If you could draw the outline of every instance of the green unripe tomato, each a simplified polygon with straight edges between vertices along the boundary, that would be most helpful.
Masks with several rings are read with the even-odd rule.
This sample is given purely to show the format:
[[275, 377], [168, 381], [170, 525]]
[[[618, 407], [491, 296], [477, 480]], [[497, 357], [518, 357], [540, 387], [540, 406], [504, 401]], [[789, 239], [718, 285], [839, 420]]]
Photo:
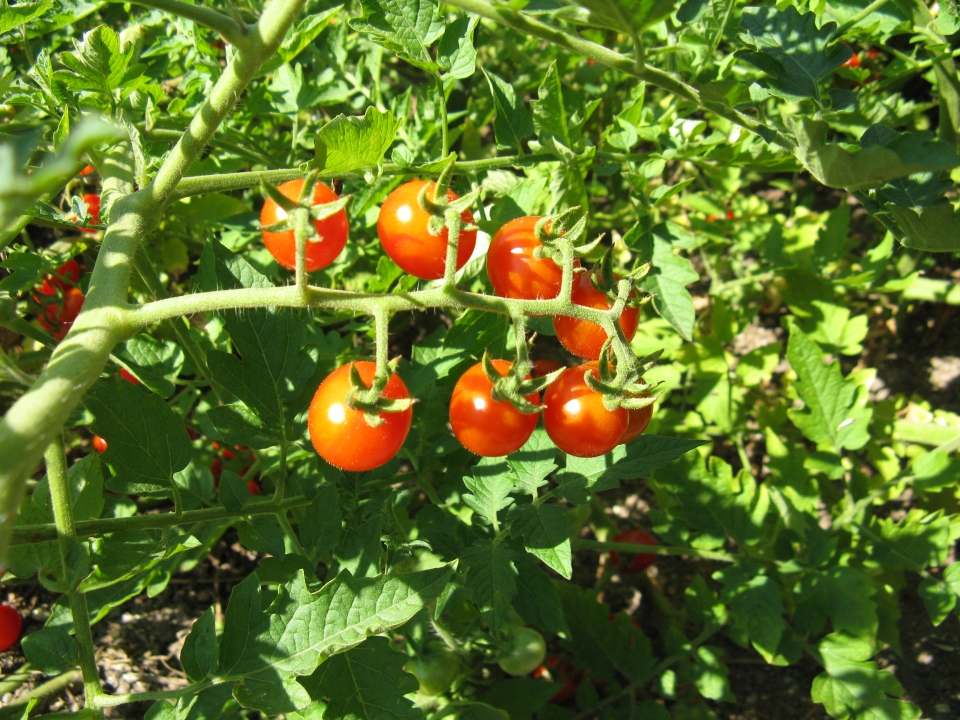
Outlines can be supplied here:
[[497, 662], [501, 669], [509, 675], [518, 676], [527, 675], [538, 667], [544, 660], [546, 653], [546, 648], [544, 640], [540, 633], [533, 629], [524, 627], [515, 630], [511, 643], [511, 647], [501, 655]]
[[460, 666], [460, 661], [458, 656], [452, 652], [440, 651], [427, 656], [409, 661], [406, 665], [406, 669], [416, 676], [420, 684], [419, 693], [428, 696], [439, 696], [446, 692], [459, 674]]

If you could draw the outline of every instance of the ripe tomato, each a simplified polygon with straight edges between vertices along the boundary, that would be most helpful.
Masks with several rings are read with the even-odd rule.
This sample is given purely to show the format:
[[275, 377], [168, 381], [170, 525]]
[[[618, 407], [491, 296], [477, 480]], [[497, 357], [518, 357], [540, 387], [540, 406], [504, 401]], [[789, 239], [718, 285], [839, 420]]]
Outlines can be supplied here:
[[79, 173], [80, 176], [87, 176], [93, 173], [95, 169], [92, 165], [86, 165]]
[[[329, 266], [337, 257], [345, 247], [349, 231], [349, 224], [345, 210], [340, 210], [332, 216], [314, 223], [317, 234], [322, 240], [318, 242], [306, 242], [305, 263], [307, 272], [312, 272]], [[293, 229], [279, 232], [262, 231], [262, 238], [267, 249], [278, 263], [288, 269], [294, 270], [296, 266], [296, 244]], [[287, 218], [287, 212], [268, 197], [261, 211], [260, 221], [262, 226], [272, 225]], [[313, 200], [314, 205], [329, 203], [338, 200], [338, 195], [327, 185], [319, 182], [315, 186]], [[304, 183], [304, 179], [297, 179], [280, 184], [277, 188], [282, 195], [297, 202]]]
[[[82, 196], [83, 201], [87, 206], [87, 212], [92, 218], [92, 222], [96, 224], [100, 224], [100, 217], [101, 201], [99, 195], [92, 193], [87, 193]], [[80, 232], [93, 233], [100, 232], [95, 228], [80, 228]]]
[[[629, 561], [624, 563], [620, 568], [624, 573], [633, 574], [642, 572], [654, 564], [656, 560], [656, 555], [651, 553], [638, 553]], [[655, 538], [644, 531], [635, 529], [619, 533], [612, 542], [623, 543], [631, 543], [650, 546], [658, 544]], [[621, 564], [620, 554], [616, 551], [611, 551], [610, 556], [611, 563], [616, 566]]]
[[107, 441], [102, 438], [102, 437], [95, 435], [92, 441], [93, 446], [97, 451], [98, 453], [102, 453], [106, 451], [108, 447]]
[[848, 60], [843, 63], [843, 66], [847, 67], [854, 68], [860, 67], [861, 61], [858, 53], [854, 53]]
[[[573, 354], [588, 360], [597, 360], [607, 336], [602, 326], [592, 322], [565, 316], [556, 316], [554, 320], [554, 329], [562, 345]], [[602, 310], [608, 310], [613, 306], [606, 295], [595, 288], [591, 281], [589, 273], [580, 273], [574, 280], [572, 300], [575, 304]], [[639, 319], [639, 309], [634, 307], [626, 307], [618, 321], [628, 341], [632, 339], [636, 331]], [[635, 292], [631, 291], [630, 297], [636, 297]]]
[[222, 462], [219, 458], [215, 458], [210, 468], [212, 474], [218, 482], [223, 470]]
[[555, 299], [561, 290], [562, 268], [550, 258], [534, 258], [534, 252], [541, 244], [534, 235], [534, 228], [540, 217], [528, 216], [514, 219], [502, 226], [495, 235], [488, 248], [486, 261], [487, 273], [497, 296], [520, 299]]
[[56, 289], [64, 290], [68, 287], [74, 286], [80, 280], [80, 268], [76, 259], [71, 259], [56, 269], [54, 276], [47, 276], [42, 285], [40, 292], [43, 295], [51, 295], [56, 294]]
[[248, 490], [251, 496], [258, 496], [262, 493], [259, 485], [256, 480], [252, 479], [247, 482]]
[[414, 675], [420, 683], [419, 694], [435, 697], [444, 694], [450, 687], [460, 672], [460, 661], [457, 655], [448, 651], [442, 651], [433, 653], [424, 658], [413, 659], [406, 664], [406, 670]]
[[[536, 426], [538, 414], [523, 414], [508, 401], [495, 401], [491, 396], [493, 385], [485, 375], [482, 363], [476, 363], [461, 376], [454, 387], [450, 403], [450, 421], [456, 438], [470, 451], [481, 456], [504, 456], [516, 451], [526, 443]], [[506, 374], [513, 364], [506, 360], [494, 359], [492, 363], [499, 373]], [[539, 404], [539, 394], [535, 392], [525, 396], [530, 403]]]
[[541, 359], [534, 362], [533, 367], [533, 375], [536, 377], [542, 377], [562, 368], [563, 366], [555, 360], [549, 359]]
[[124, 368], [121, 368], [120, 373], [121, 378], [135, 385], [139, 384], [139, 381], [134, 375]]
[[[43, 314], [38, 317], [39, 325], [48, 330], [52, 330], [52, 336], [59, 341], [65, 337], [82, 308], [84, 300], [83, 293], [76, 287], [67, 287], [63, 292], [64, 296], [63, 303], [46, 305]], [[51, 288], [51, 293], [55, 292]]]
[[735, 215], [732, 210], [728, 209], [727, 208], [725, 215], [727, 220], [733, 220], [735, 219]]
[[514, 632], [509, 649], [500, 656], [497, 662], [501, 669], [509, 675], [518, 676], [526, 675], [534, 671], [544, 660], [546, 653], [546, 648], [544, 640], [540, 633], [531, 628], [521, 627]]
[[0, 605], [0, 651], [5, 651], [11, 647], [16, 643], [20, 636], [22, 628], [22, 619], [18, 612], [13, 608], [7, 605]]
[[[327, 376], [318, 388], [310, 404], [308, 415], [308, 427], [311, 440], [318, 454], [339, 469], [359, 472], [374, 469], [388, 462], [403, 445], [412, 423], [412, 407], [398, 413], [380, 413], [383, 423], [373, 428], [366, 422], [363, 412], [350, 408], [346, 402], [350, 387], [349, 364], [340, 367]], [[409, 399], [409, 391], [399, 375], [393, 374], [381, 394], [388, 399]], [[367, 360], [354, 363], [364, 383], [369, 386], [375, 376], [376, 364]]]
[[[628, 425], [620, 441], [621, 444], [629, 442], [633, 440], [643, 433], [649, 424], [653, 413], [653, 406], [652, 404], [641, 409], [628, 409]], [[649, 394], [644, 393], [641, 397], [649, 397]]]
[[[448, 230], [445, 226], [437, 236], [431, 235], [428, 229], [429, 214], [419, 206], [418, 197], [421, 190], [426, 184], [428, 194], [433, 192], [435, 184], [429, 181], [416, 180], [407, 182], [390, 193], [380, 209], [377, 226], [378, 235], [385, 252], [405, 272], [425, 280], [441, 279], [444, 275]], [[461, 230], [458, 241], [457, 262], [458, 271], [471, 258], [476, 242], [476, 230]], [[464, 223], [473, 223], [474, 217], [468, 208], [460, 214]], [[447, 199], [453, 202], [458, 196], [452, 190], [448, 190]]]
[[605, 454], [619, 444], [628, 424], [628, 411], [622, 407], [610, 412], [603, 405], [601, 395], [590, 388], [584, 380], [585, 372], [590, 371], [598, 378], [598, 367], [596, 362], [589, 362], [576, 367], [566, 369], [555, 381], [548, 386], [544, 396], [544, 426], [548, 435], [562, 451], [578, 457], [593, 457]]
[[537, 679], [551, 680], [558, 683], [562, 683], [563, 687], [555, 693], [549, 702], [557, 704], [561, 704], [572, 698], [575, 694], [578, 686], [578, 674], [572, 664], [566, 663], [561, 664], [561, 659], [557, 656], [551, 655], [546, 657], [546, 662], [534, 670], [532, 676]]

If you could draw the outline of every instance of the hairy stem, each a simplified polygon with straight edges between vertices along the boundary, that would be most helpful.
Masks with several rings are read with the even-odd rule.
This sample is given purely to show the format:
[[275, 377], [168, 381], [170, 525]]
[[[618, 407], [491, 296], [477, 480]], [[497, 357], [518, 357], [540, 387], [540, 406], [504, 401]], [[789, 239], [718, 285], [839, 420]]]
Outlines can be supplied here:
[[183, 18], [193, 21], [218, 33], [225, 41], [238, 48], [248, 49], [250, 43], [250, 39], [247, 26], [220, 12], [206, 7], [180, 2], [176, 0], [132, 0], [134, 4], [165, 11]]

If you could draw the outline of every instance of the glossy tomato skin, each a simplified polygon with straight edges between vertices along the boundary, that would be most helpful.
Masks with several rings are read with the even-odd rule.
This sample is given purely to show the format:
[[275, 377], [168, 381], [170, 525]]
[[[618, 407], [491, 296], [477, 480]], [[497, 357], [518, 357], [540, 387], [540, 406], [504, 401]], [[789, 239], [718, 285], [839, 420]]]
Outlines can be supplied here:
[[501, 669], [509, 675], [522, 676], [532, 673], [542, 664], [546, 654], [546, 647], [543, 637], [535, 629], [522, 627], [514, 631], [510, 648], [500, 656], [497, 662]]
[[[432, 193], [435, 183], [415, 179], [402, 185], [389, 194], [381, 207], [377, 225], [378, 235], [385, 252], [404, 271], [421, 279], [430, 280], [442, 278], [444, 274], [448, 232], [445, 226], [437, 236], [430, 234], [428, 228], [430, 215], [421, 208], [418, 202], [419, 191], [426, 185], [428, 193]], [[476, 242], [476, 230], [461, 230], [458, 243], [457, 264], [458, 271], [471, 258]], [[466, 209], [460, 214], [463, 222], [472, 224], [474, 219], [470, 210]], [[458, 198], [452, 190], [447, 191], [448, 202]]]
[[[92, 217], [92, 221], [95, 225], [100, 223], [100, 218], [101, 200], [99, 195], [93, 193], [83, 194], [82, 198], [87, 207], [87, 212]], [[100, 232], [98, 228], [80, 228], [81, 232], [92, 233]]]
[[19, 613], [13, 608], [7, 605], [0, 605], [0, 651], [4, 651], [10, 648], [16, 643], [20, 636], [22, 628], [22, 619]]
[[247, 482], [248, 490], [251, 496], [258, 496], [262, 493], [259, 485], [256, 480], [252, 479]]
[[543, 420], [547, 434], [560, 449], [569, 454], [579, 457], [593, 457], [605, 454], [619, 444], [628, 424], [628, 411], [623, 407], [609, 412], [603, 405], [601, 395], [590, 388], [583, 379], [587, 370], [598, 376], [597, 362], [588, 362], [576, 367], [566, 369], [556, 380], [547, 387], [544, 398]]
[[[638, 553], [622, 565], [621, 569], [624, 573], [633, 574], [642, 572], [654, 564], [656, 560], [656, 555], [651, 553]], [[635, 529], [619, 533], [612, 542], [623, 543], [631, 543], [650, 546], [658, 544], [656, 538], [642, 530]], [[611, 551], [610, 556], [611, 563], [616, 566], [621, 565], [621, 557], [617, 551]]]
[[[343, 470], [359, 472], [377, 468], [392, 459], [403, 445], [412, 423], [412, 407], [400, 413], [380, 413], [384, 423], [374, 428], [366, 422], [363, 412], [350, 408], [346, 403], [350, 387], [349, 364], [340, 367], [327, 376], [318, 388], [311, 402], [308, 414], [308, 427], [311, 440], [318, 454], [331, 464]], [[390, 399], [409, 399], [409, 392], [399, 375], [393, 374], [383, 391], [383, 397]], [[376, 364], [367, 360], [354, 363], [364, 383], [369, 386], [375, 376]]]
[[[620, 441], [622, 443], [626, 443], [635, 439], [645, 431], [652, 417], [653, 411], [653, 404], [639, 409], [628, 409], [628, 425]], [[640, 397], [649, 397], [649, 394], [644, 394]]]
[[107, 441], [99, 436], [94, 436], [92, 442], [93, 446], [97, 451], [98, 453], [102, 453], [106, 451], [108, 447]]
[[[457, 439], [470, 451], [480, 456], [493, 457], [508, 455], [524, 445], [536, 427], [538, 414], [523, 414], [508, 401], [494, 401], [491, 396], [493, 385], [484, 373], [482, 363], [476, 363], [461, 376], [454, 387], [450, 403], [450, 421]], [[513, 364], [506, 360], [494, 359], [492, 363], [499, 373], [506, 375]], [[539, 394], [535, 392], [524, 397], [534, 405], [539, 404]]]
[[564, 367], [557, 361], [552, 359], [539, 359], [534, 362], [533, 367], [533, 375], [536, 377], [543, 377]]
[[[348, 239], [349, 225], [345, 210], [341, 210], [326, 219], [314, 222], [315, 229], [322, 242], [307, 242], [305, 256], [306, 272], [313, 272], [329, 266], [343, 250]], [[276, 232], [262, 231], [264, 245], [278, 263], [287, 269], [294, 270], [296, 266], [296, 244], [293, 230]], [[268, 197], [261, 211], [260, 221], [262, 226], [268, 226], [287, 218], [287, 213]], [[314, 187], [313, 205], [326, 204], [337, 200], [338, 196], [331, 188], [319, 181]], [[294, 201], [298, 201], [304, 182], [303, 178], [282, 183], [277, 188], [282, 195]]]
[[[603, 345], [607, 338], [606, 333], [601, 326], [593, 322], [565, 316], [555, 316], [554, 321], [554, 329], [561, 344], [571, 353], [586, 360], [598, 360]], [[609, 310], [613, 305], [604, 293], [597, 290], [592, 284], [589, 273], [579, 273], [574, 279], [573, 289], [571, 299], [575, 304], [601, 310]], [[631, 340], [635, 334], [639, 319], [639, 309], [634, 307], [626, 307], [618, 322], [627, 340]], [[635, 291], [629, 297], [636, 297]]]
[[497, 296], [519, 299], [554, 299], [561, 292], [562, 268], [550, 258], [535, 258], [534, 252], [541, 244], [534, 235], [534, 227], [541, 217], [527, 216], [514, 219], [502, 226], [495, 235], [488, 249], [486, 262], [488, 275]]

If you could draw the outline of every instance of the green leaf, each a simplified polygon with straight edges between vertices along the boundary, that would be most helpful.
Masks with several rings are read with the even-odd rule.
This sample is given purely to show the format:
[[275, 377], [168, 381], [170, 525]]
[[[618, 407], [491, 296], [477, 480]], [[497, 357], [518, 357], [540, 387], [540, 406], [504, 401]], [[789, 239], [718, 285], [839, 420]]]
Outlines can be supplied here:
[[640, 30], [663, 19], [672, 12], [676, 4], [676, 0], [577, 0], [576, 4], [586, 11], [585, 16], [572, 14], [571, 19], [576, 22], [623, 32], [626, 25], [636, 30]]
[[515, 486], [525, 492], [535, 496], [538, 488], [547, 483], [546, 479], [557, 467], [555, 460], [558, 452], [556, 447], [543, 428], [538, 427], [524, 446], [507, 457], [507, 462], [510, 469]]
[[312, 673], [323, 659], [360, 644], [366, 637], [384, 632], [403, 624], [440, 594], [450, 577], [450, 568], [443, 567], [420, 572], [355, 579], [347, 572], [343, 572], [316, 592], [310, 591], [303, 571], [298, 572], [268, 607], [264, 607], [259, 579], [254, 573], [234, 588], [226, 613], [220, 648], [220, 667], [226, 677], [243, 677], [271, 668], [278, 673], [295, 673], [299, 675]]
[[868, 425], [873, 412], [858, 401], [858, 388], [854, 381], [842, 377], [838, 360], [826, 366], [818, 346], [800, 330], [796, 323], [791, 320], [789, 324], [790, 332], [786, 357], [799, 377], [796, 386], [798, 394], [805, 404], [804, 411], [791, 409], [787, 411], [792, 422], [813, 442], [829, 446], [836, 451], [843, 449], [857, 450], [869, 441]]
[[873, 553], [874, 559], [886, 567], [915, 570], [919, 567], [939, 566], [945, 563], [949, 547], [955, 538], [952, 531], [950, 518], [944, 516], [941, 511], [929, 512], [919, 508], [913, 508], [900, 521], [889, 518], [874, 519], [874, 523], [879, 527], [882, 542], [878, 542]]
[[915, 720], [922, 715], [919, 707], [897, 699], [904, 691], [891, 671], [879, 671], [874, 663], [867, 661], [874, 653], [873, 644], [842, 633], [832, 633], [820, 641], [817, 650], [825, 671], [814, 679], [811, 692], [812, 700], [823, 704], [828, 713], [837, 718], [862, 718], [866, 720]]
[[[473, 477], [464, 477], [464, 485], [472, 492], [464, 494], [463, 499], [464, 503], [488, 523], [497, 527], [498, 523], [497, 515], [499, 511], [513, 504], [513, 499], [508, 496], [513, 489], [513, 484], [510, 478], [505, 474], [490, 474]], [[481, 463], [473, 469], [476, 472], [485, 465]]]
[[853, 52], [843, 44], [829, 45], [836, 23], [825, 23], [818, 28], [816, 15], [812, 12], [800, 14], [794, 6], [788, 6], [783, 10], [773, 7], [745, 7], [740, 26], [740, 40], [753, 48], [753, 52], [740, 51], [737, 55], [772, 76], [772, 85], [775, 93], [787, 99], [814, 99], [818, 105], [823, 105], [819, 85], [822, 80], [851, 56]]
[[311, 675], [300, 680], [314, 700], [326, 699], [327, 705], [323, 718], [350, 720], [389, 720], [405, 718], [423, 718], [423, 713], [404, 695], [418, 691], [419, 683], [414, 676], [403, 669], [409, 657], [392, 649], [390, 638], [372, 636], [359, 645], [328, 659]]
[[877, 605], [870, 599], [876, 592], [869, 574], [861, 570], [849, 567], [833, 567], [822, 571], [812, 571], [803, 578], [795, 591], [796, 605], [794, 624], [798, 631], [805, 634], [820, 634], [823, 630], [824, 621], [829, 617], [834, 631], [843, 631], [868, 639], [876, 637], [878, 625]]
[[339, 115], [321, 128], [315, 137], [315, 158], [310, 165], [320, 170], [322, 177], [339, 177], [360, 171], [373, 170], [380, 167], [384, 156], [395, 138], [401, 122], [389, 112], [382, 112], [372, 106], [367, 108], [363, 117]]
[[619, 445], [607, 455], [595, 458], [579, 458], [567, 455], [566, 467], [557, 474], [558, 489], [564, 498], [576, 504], [589, 503], [590, 493], [616, 488], [620, 480], [648, 477], [653, 469], [664, 466], [691, 450], [702, 445], [704, 441], [653, 435], [642, 435], [628, 445]]
[[329, 552], [340, 540], [342, 522], [336, 487], [331, 483], [326, 483], [321, 486], [315, 499], [304, 511], [303, 517], [298, 524], [298, 528], [300, 540], [305, 549], [313, 549], [323, 552]]
[[278, 672], [270, 667], [261, 672], [245, 677], [233, 687], [233, 696], [244, 707], [256, 709], [269, 716], [290, 713], [308, 706], [311, 700], [309, 694], [298, 681], [294, 673]]
[[171, 397], [176, 389], [175, 382], [183, 366], [185, 359], [184, 353], [177, 344], [170, 340], [159, 340], [142, 333], [128, 340], [124, 344], [115, 349], [114, 353], [127, 364], [139, 380], [152, 390], [165, 398]]
[[675, 241], [686, 234], [672, 223], [661, 223], [644, 233], [640, 224], [634, 226], [624, 237], [624, 243], [637, 250], [640, 262], [651, 262], [651, 271], [640, 283], [641, 288], [652, 295], [654, 308], [666, 320], [688, 341], [692, 341], [695, 318], [693, 300], [686, 286], [699, 280], [699, 274], [693, 270], [690, 260], [675, 253]]
[[462, 15], [447, 26], [440, 40], [437, 51], [437, 62], [445, 77], [450, 77], [458, 79], [465, 79], [473, 75], [476, 70], [477, 55], [473, 42], [474, 31], [480, 19], [478, 15]]
[[33, 669], [38, 670], [47, 675], [58, 675], [77, 662], [78, 652], [78, 646], [75, 640], [65, 627], [47, 627], [31, 633], [23, 638], [21, 644], [25, 656]]
[[934, 139], [931, 133], [907, 133], [890, 135], [874, 126], [866, 131], [861, 139], [862, 149], [854, 153], [835, 143], [827, 142], [829, 126], [826, 122], [803, 117], [795, 118], [788, 115], [784, 118], [798, 142], [796, 157], [818, 181], [829, 187], [855, 190], [876, 187], [897, 178], [933, 170], [948, 169], [960, 165], [960, 158], [949, 145]]
[[117, 476], [114, 480], [164, 488], [172, 487], [172, 474], [188, 466], [192, 453], [192, 447], [181, 417], [157, 395], [146, 393], [129, 382], [101, 380], [93, 386], [83, 398], [83, 403], [95, 418], [90, 430], [108, 441], [108, 449], [100, 456], [114, 471]]
[[717, 701], [735, 702], [736, 699], [729, 685], [728, 678], [728, 670], [721, 660], [723, 652], [720, 648], [708, 645], [701, 645], [696, 652], [696, 657], [691, 665], [691, 672], [694, 682], [700, 694], [709, 699]]
[[564, 507], [556, 503], [546, 503], [538, 505], [531, 503], [515, 507], [510, 513], [510, 527], [511, 535], [521, 538], [526, 550], [537, 557], [566, 579], [570, 579], [572, 574], [570, 536], [570, 520]]
[[190, 682], [197, 682], [215, 674], [218, 670], [219, 642], [216, 632], [214, 607], [210, 607], [194, 624], [189, 635], [185, 638], [180, 657], [181, 664]]
[[[937, 627], [949, 616], [951, 611], [956, 607], [958, 597], [948, 581], [947, 573], [955, 564], [948, 567], [944, 573], [944, 580], [939, 580], [932, 576], [925, 577], [921, 581], [917, 590], [923, 600], [932, 624]], [[954, 571], [951, 576], [956, 576], [958, 571]]]
[[252, 496], [247, 485], [247, 481], [231, 471], [225, 469], [221, 475], [219, 485], [219, 499], [222, 505], [227, 509], [233, 511], [237, 511], [243, 508], [250, 500]]
[[133, 48], [131, 44], [122, 50], [119, 36], [113, 29], [101, 24], [85, 34], [82, 43], [78, 44], [74, 53], [61, 53], [60, 60], [77, 75], [63, 73], [67, 86], [75, 90], [88, 90], [111, 96], [112, 91], [122, 86], [128, 66], [132, 58]]
[[654, 667], [654, 659], [649, 642], [644, 634], [632, 626], [628, 616], [619, 612], [610, 620], [611, 611], [608, 605], [597, 602], [596, 593], [569, 583], [559, 584], [558, 589], [571, 636], [560, 644], [576, 654], [577, 664], [588, 671], [588, 680], [612, 679], [618, 670], [633, 682], [645, 679]]
[[512, 678], [496, 682], [491, 689], [479, 696], [481, 703], [505, 710], [511, 720], [532, 720], [535, 713], [543, 708], [550, 700], [563, 686], [558, 683], [545, 683], [542, 679], [526, 678]]
[[721, 598], [730, 605], [730, 612], [736, 626], [744, 631], [756, 648], [768, 658], [775, 654], [781, 638], [787, 626], [783, 617], [785, 610], [780, 593], [781, 588], [778, 582], [769, 576], [757, 574], [751, 576], [744, 568], [732, 567], [714, 573], [713, 577], [725, 585]]
[[493, 73], [483, 69], [484, 74], [488, 81], [493, 99], [496, 112], [494, 120], [494, 127], [497, 144], [500, 147], [512, 149], [519, 152], [522, 148], [522, 140], [534, 134], [534, 125], [529, 112], [524, 105], [523, 100], [517, 97], [512, 85], [502, 79]]
[[444, 24], [439, 12], [439, 6], [429, 0], [361, 0], [362, 16], [350, 21], [350, 25], [356, 30], [370, 34], [376, 42], [396, 54], [404, 60], [431, 73], [437, 70], [429, 48], [444, 33]]
[[15, 6], [10, 6], [7, 0], [0, 0], [0, 34], [6, 33], [39, 17], [48, 11], [55, 4], [50, 0], [44, 0], [40, 2], [18, 2]]
[[525, 622], [553, 634], [569, 638], [570, 632], [565, 619], [556, 586], [550, 578], [528, 554], [515, 558], [514, 564], [518, 572], [516, 579], [517, 593], [513, 601], [513, 606]]
[[[104, 486], [103, 469], [98, 454], [90, 454], [69, 467], [68, 472], [74, 521], [80, 521], [100, 518], [104, 505], [103, 490]], [[48, 478], [44, 477], [32, 493], [32, 503], [45, 522], [53, 522], [52, 500], [50, 496]]]
[[302, 52], [313, 43], [323, 30], [329, 26], [331, 19], [341, 10], [343, 6], [337, 6], [318, 12], [313, 12], [301, 21], [295, 28], [290, 31], [278, 51], [278, 55], [283, 63], [290, 63]]
[[258, 414], [242, 403], [236, 402], [211, 408], [206, 414], [207, 417], [226, 444], [245, 446], [258, 449], [263, 449], [277, 445], [281, 439], [276, 429], [267, 427]]
[[176, 704], [166, 700], [161, 700], [156, 702], [148, 709], [144, 715], [144, 720], [186, 720], [197, 701], [197, 696], [183, 696], [177, 700]]
[[534, 127], [538, 137], [542, 141], [551, 135], [568, 148], [572, 147], [562, 89], [555, 60], [548, 69], [545, 77], [538, 90], [538, 99], [531, 102]]
[[514, 553], [503, 544], [495, 545], [488, 540], [481, 540], [463, 550], [460, 559], [466, 569], [465, 578], [465, 585], [472, 593], [473, 601], [480, 610], [494, 636], [499, 636], [506, 620], [511, 601], [516, 592], [516, 582], [517, 570], [514, 564]]
[[255, 515], [245, 522], [240, 523], [237, 527], [239, 539], [243, 546], [255, 551], [269, 554], [275, 557], [282, 557], [285, 553], [284, 536], [277, 524], [276, 518], [268, 515]]

